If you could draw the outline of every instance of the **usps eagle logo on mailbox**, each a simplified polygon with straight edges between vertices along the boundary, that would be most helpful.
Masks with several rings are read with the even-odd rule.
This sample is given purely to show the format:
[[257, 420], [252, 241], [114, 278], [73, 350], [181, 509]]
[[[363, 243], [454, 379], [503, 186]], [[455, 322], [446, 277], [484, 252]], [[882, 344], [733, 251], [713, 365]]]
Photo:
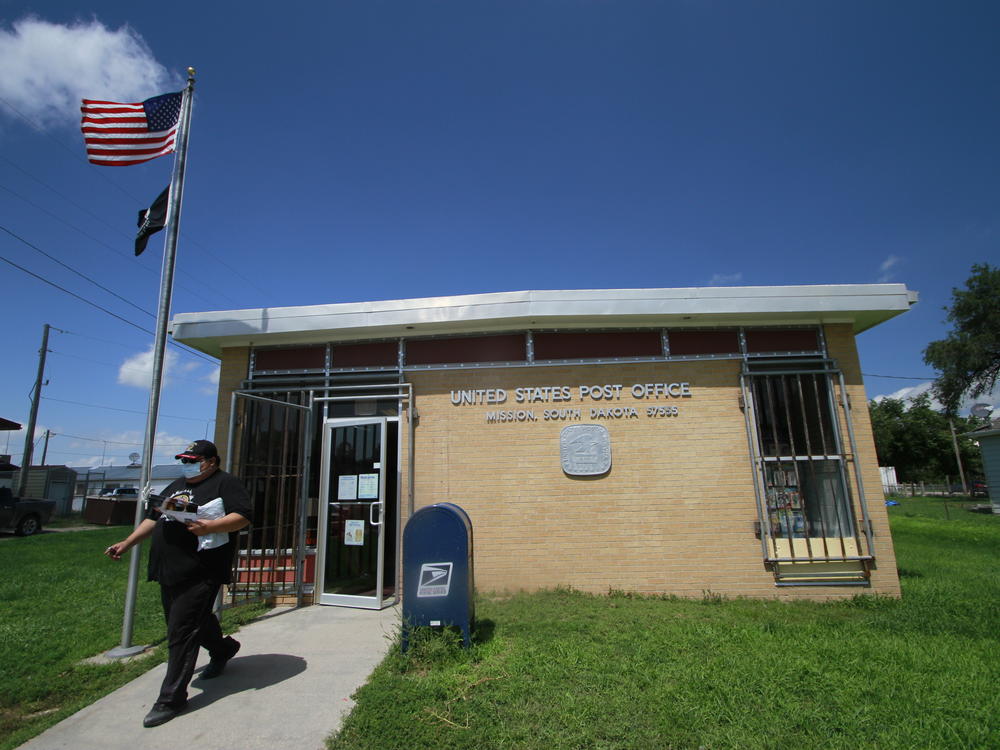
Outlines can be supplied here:
[[453, 566], [453, 562], [440, 562], [438, 563], [423, 563], [420, 569], [418, 588], [416, 596], [420, 598], [439, 597], [447, 597], [449, 593]]

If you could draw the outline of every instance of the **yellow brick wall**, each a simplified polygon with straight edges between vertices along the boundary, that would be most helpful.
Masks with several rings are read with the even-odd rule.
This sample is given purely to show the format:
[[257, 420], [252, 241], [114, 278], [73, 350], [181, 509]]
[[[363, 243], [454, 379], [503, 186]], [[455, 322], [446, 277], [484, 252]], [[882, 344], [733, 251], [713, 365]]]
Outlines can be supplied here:
[[249, 359], [250, 352], [249, 347], [235, 347], [222, 349], [214, 441], [219, 451], [223, 467], [226, 461], [226, 450], [231, 410], [231, 395], [233, 391], [239, 390], [244, 380], [248, 377]]
[[[852, 327], [846, 324], [829, 325], [824, 328], [829, 356], [837, 362], [843, 374], [850, 405], [857, 452], [856, 460], [850, 463], [852, 484], [850, 489], [853, 497], [857, 491], [855, 470], [860, 466], [862, 484], [874, 533], [875, 567], [871, 572], [872, 590], [898, 597], [901, 592], [881, 480], [864, 385]], [[845, 450], [850, 450], [846, 421], [838, 403], [838, 409], [841, 416], [841, 430], [846, 446]]]
[[[453, 370], [406, 373], [413, 386], [419, 419], [415, 428], [414, 495], [417, 508], [437, 502], [454, 502], [468, 511], [474, 526], [475, 581], [480, 591], [527, 590], [564, 586], [602, 594], [610, 589], [699, 597], [708, 592], [729, 596], [796, 598], [842, 597], [868, 590], [898, 597], [900, 590], [858, 358], [850, 325], [825, 327], [828, 350], [842, 368], [851, 402], [859, 465], [873, 527], [876, 559], [871, 588], [841, 587], [776, 588], [773, 574], [764, 568], [760, 541], [755, 537], [756, 505], [743, 411], [739, 408], [739, 362], [734, 360]], [[559, 461], [561, 428], [576, 424], [602, 424], [611, 436], [612, 468], [606, 475], [586, 478], [566, 476]], [[223, 350], [215, 442], [224, 453], [229, 421], [230, 394], [247, 376], [249, 349]], [[629, 390], [634, 383], [690, 382], [691, 396], [635, 399]], [[516, 403], [516, 387], [570, 386], [569, 402]], [[453, 405], [451, 391], [503, 387], [509, 396], [504, 404]], [[405, 416], [400, 425], [401, 525], [406, 524], [409, 428]], [[622, 385], [620, 398], [609, 401], [580, 400], [579, 386]], [[486, 423], [488, 411], [522, 409], [534, 412], [536, 421]], [[636, 407], [637, 418], [591, 419], [589, 408]], [[544, 420], [545, 409], [581, 408], [580, 420]], [[678, 406], [677, 417], [649, 417], [647, 406]], [[845, 445], [849, 435], [838, 403]]]
[[[739, 403], [739, 361], [705, 361], [689, 362], [413, 372], [406, 378], [413, 383], [420, 417], [415, 433], [415, 507], [446, 501], [463, 506], [473, 521], [476, 585], [482, 590], [511, 590], [563, 586], [599, 593], [614, 589], [695, 597], [708, 591], [729, 596], [806, 597], [852, 596], [859, 588], [775, 588], [773, 574], [763, 567], [760, 542], [755, 536], [756, 506], [744, 419]], [[612, 468], [606, 475], [592, 478], [569, 477], [560, 464], [560, 431], [569, 424], [603, 424], [611, 434]], [[899, 594], [883, 505], [871, 494], [870, 475], [879, 476], [874, 462], [864, 470], [881, 555], [876, 590]], [[571, 402], [523, 404], [513, 402], [516, 387], [564, 386], [572, 386]], [[690, 398], [634, 399], [629, 391], [632, 383], [689, 382]], [[451, 390], [502, 388], [509, 393], [503, 405], [452, 405]], [[620, 400], [580, 401], [578, 385], [623, 384]], [[538, 421], [487, 424], [486, 413], [500, 408], [533, 410]], [[857, 368], [852, 338], [832, 329], [829, 334], [845, 365]], [[635, 406], [638, 418], [591, 419], [589, 407]], [[854, 415], [864, 461], [871, 458], [871, 440], [866, 411], [861, 419]], [[545, 421], [545, 408], [582, 408], [580, 421]], [[647, 405], [679, 406], [679, 416], [648, 418]], [[853, 396], [855, 404], [864, 404], [863, 392]]]

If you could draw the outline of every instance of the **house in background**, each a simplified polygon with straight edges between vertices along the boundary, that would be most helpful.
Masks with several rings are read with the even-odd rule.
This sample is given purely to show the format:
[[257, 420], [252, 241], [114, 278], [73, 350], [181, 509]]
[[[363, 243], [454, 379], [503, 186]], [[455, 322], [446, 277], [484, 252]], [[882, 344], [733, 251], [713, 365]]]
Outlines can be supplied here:
[[[27, 479], [24, 490], [24, 497], [50, 499], [56, 502], [54, 513], [60, 515], [70, 512], [76, 475], [74, 470], [64, 465], [27, 466]], [[10, 454], [2, 454], [0, 458], [0, 487], [10, 488], [12, 491], [19, 486], [21, 467], [12, 464]], [[0, 431], [15, 431], [21, 429], [21, 424], [0, 416]]]
[[[19, 466], [11, 464], [11, 454], [0, 454], [0, 487], [12, 487], [10, 480], [6, 478], [6, 472], [11, 472], [19, 470]], [[0, 417], [0, 431], [16, 431], [21, 429], [21, 424], [5, 418]]]
[[[40, 466], [36, 465], [29, 468], [23, 497], [34, 498], [43, 498], [56, 501], [54, 515], [64, 515], [69, 513], [73, 500], [73, 490], [77, 474], [72, 468], [62, 465], [50, 465]], [[16, 467], [0, 466], [0, 486], [10, 488], [16, 493], [14, 488], [18, 486], [20, 470]]]
[[[72, 467], [76, 470], [76, 485], [73, 497], [72, 508], [75, 513], [83, 510], [85, 497], [99, 495], [102, 491], [133, 487], [138, 488], [140, 483], [141, 465], [131, 464], [123, 466]], [[150, 481], [152, 492], [157, 493], [161, 491], [174, 480], [182, 476], [180, 463], [153, 465]]]
[[[29, 470], [25, 496], [51, 499], [56, 501], [55, 515], [62, 515], [83, 510], [86, 496], [91, 495], [95, 496], [106, 490], [139, 486], [141, 465], [136, 462], [125, 466], [69, 467], [62, 465], [32, 466]], [[179, 464], [153, 465], [151, 480], [152, 492], [160, 492], [172, 481], [182, 476]], [[20, 467], [10, 463], [11, 456], [3, 453], [0, 457], [0, 487], [15, 487]], [[19, 430], [22, 426], [16, 422], [0, 417], [0, 430]]]
[[978, 442], [982, 456], [985, 475], [994, 514], [1000, 514], [1000, 418], [994, 418], [989, 424], [965, 434]]

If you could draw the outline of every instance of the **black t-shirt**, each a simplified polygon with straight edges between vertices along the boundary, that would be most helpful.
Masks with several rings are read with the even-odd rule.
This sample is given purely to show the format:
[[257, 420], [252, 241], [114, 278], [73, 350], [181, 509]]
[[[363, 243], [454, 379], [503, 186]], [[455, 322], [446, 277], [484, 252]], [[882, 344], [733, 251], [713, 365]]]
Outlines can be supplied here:
[[[238, 531], [230, 533], [228, 542], [216, 548], [198, 551], [198, 537], [190, 532], [182, 522], [161, 516], [151, 504], [146, 517], [157, 521], [152, 536], [147, 580], [157, 581], [164, 585], [174, 585], [191, 580], [210, 580], [230, 584], [233, 552]], [[201, 505], [222, 497], [224, 515], [235, 512], [252, 521], [252, 506], [250, 498], [240, 481], [229, 473], [219, 470], [200, 482], [192, 484], [180, 477], [169, 485], [160, 495], [167, 498], [184, 493], [190, 495], [189, 501]]]

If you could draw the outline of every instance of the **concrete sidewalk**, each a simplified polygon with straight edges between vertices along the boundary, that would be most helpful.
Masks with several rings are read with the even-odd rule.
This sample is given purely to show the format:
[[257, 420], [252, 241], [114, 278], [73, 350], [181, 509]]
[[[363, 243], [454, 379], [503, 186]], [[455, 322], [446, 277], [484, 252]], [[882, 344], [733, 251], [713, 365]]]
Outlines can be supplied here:
[[117, 750], [177, 750], [183, 748], [209, 750], [294, 748], [298, 750], [322, 750], [325, 738], [340, 727], [341, 722], [354, 705], [350, 695], [364, 683], [390, 647], [399, 625], [399, 606], [380, 611], [314, 606], [297, 609], [280, 609], [244, 627], [235, 636], [243, 645], [222, 676], [210, 681], [199, 681], [199, 673], [209, 659], [203, 649], [189, 692], [189, 705], [183, 713], [164, 725], [146, 730], [141, 721], [154, 702], [167, 665], [162, 664], [21, 746], [26, 750], [86, 749]]

